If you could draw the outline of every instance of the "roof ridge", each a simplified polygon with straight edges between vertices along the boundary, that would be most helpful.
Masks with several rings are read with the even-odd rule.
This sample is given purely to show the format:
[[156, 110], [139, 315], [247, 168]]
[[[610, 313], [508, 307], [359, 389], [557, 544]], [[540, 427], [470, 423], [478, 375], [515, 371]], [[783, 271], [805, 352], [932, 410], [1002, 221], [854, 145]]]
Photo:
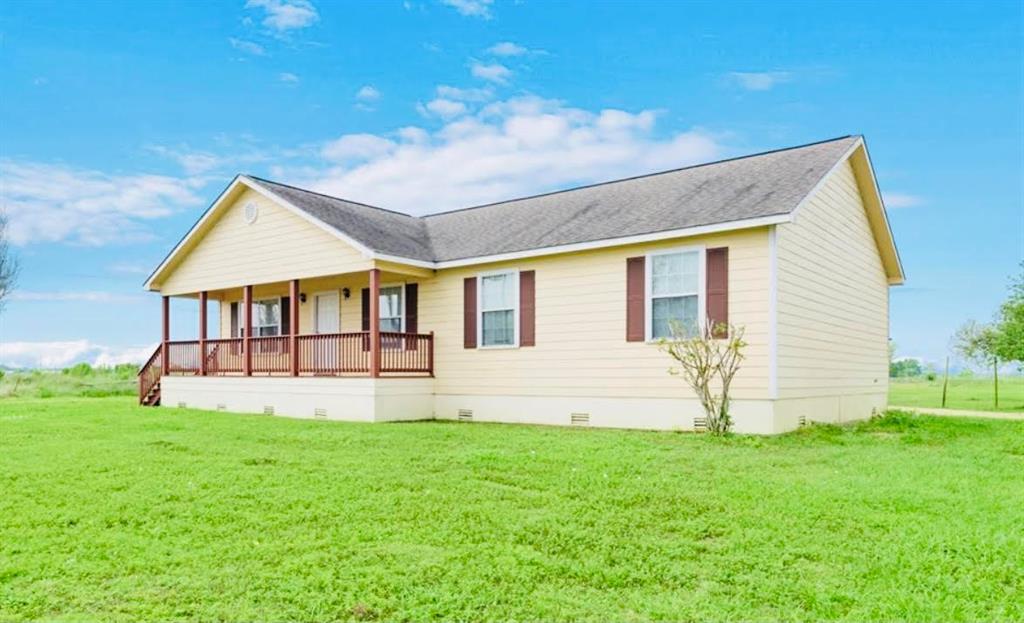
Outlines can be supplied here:
[[314, 195], [359, 206], [416, 219], [422, 218], [403, 212], [373, 205], [327, 194], [267, 179], [254, 175], [246, 173], [240, 175], [254, 180]]
[[423, 215], [417, 218], [426, 219], [461, 212], [554, 195], [607, 185], [673, 173], [693, 169], [789, 151], [861, 136], [849, 134], [841, 136], [799, 145], [781, 148], [739, 156], [665, 170], [577, 186], [572, 188], [562, 189], [483, 204]]

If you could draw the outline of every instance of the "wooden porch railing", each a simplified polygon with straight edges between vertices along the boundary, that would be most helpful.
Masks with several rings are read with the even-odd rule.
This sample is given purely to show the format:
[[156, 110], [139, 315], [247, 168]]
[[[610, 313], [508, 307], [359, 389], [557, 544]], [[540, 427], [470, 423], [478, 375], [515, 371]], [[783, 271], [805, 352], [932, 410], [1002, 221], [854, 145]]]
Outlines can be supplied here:
[[[160, 348], [140, 371], [140, 399], [150, 391], [162, 374], [183, 375], [200, 375], [201, 359], [205, 357], [206, 374], [210, 376], [244, 375], [244, 338], [206, 339], [201, 353], [199, 341], [173, 341], [167, 343], [168, 363], [164, 372]], [[308, 376], [339, 376], [344, 375], [365, 376], [371, 374], [371, 332], [299, 335], [295, 340], [298, 356], [298, 374]], [[381, 374], [433, 375], [433, 334], [380, 332], [380, 350]], [[291, 373], [291, 336], [251, 337], [252, 375], [287, 375]]]
[[328, 375], [353, 374], [370, 374], [370, 339], [369, 332], [348, 333], [301, 335], [297, 337], [297, 345], [299, 356], [299, 374]]

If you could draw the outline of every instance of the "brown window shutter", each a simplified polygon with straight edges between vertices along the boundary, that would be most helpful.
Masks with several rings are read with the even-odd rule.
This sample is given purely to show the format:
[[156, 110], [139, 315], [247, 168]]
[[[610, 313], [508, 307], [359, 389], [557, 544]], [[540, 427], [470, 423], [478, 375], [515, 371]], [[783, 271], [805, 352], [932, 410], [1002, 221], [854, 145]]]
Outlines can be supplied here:
[[641, 342], [645, 340], [645, 257], [639, 257], [627, 258], [627, 287], [626, 340], [632, 342]]
[[407, 283], [405, 287], [405, 332], [410, 333], [418, 333], [418, 284], [414, 283]]
[[[405, 286], [405, 332], [413, 334], [418, 333], [418, 284], [414, 283], [407, 283]], [[417, 350], [418, 346], [418, 340], [414, 337], [405, 338], [405, 348], [408, 350]]]
[[476, 277], [468, 277], [464, 279], [464, 348], [469, 349], [477, 348], [477, 329], [476, 325], [477, 319], [477, 282]]
[[[367, 333], [370, 329], [370, 292], [369, 288], [363, 288], [361, 292], [361, 330]], [[370, 342], [368, 334], [362, 338], [362, 350], [367, 353], [370, 349]]]
[[241, 337], [239, 322], [239, 302], [232, 302], [230, 305], [230, 338]]
[[370, 292], [369, 288], [363, 288], [361, 295], [361, 331], [370, 331]]
[[706, 249], [706, 308], [708, 322], [714, 329], [713, 338], [724, 338], [728, 336], [728, 328], [721, 325], [727, 325], [729, 321], [728, 314], [728, 247]]
[[519, 346], [535, 346], [535, 271], [520, 271], [519, 298], [520, 312]]
[[281, 307], [280, 311], [281, 323], [279, 335], [290, 335], [290, 297], [286, 296], [285, 297], [281, 297], [280, 302]]

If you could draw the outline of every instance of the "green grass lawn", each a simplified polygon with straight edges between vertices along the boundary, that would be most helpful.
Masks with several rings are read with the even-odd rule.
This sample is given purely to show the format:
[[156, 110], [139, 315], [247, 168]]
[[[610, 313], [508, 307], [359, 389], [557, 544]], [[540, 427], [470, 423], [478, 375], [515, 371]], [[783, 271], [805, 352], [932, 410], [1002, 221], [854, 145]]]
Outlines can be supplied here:
[[716, 438], [686, 434], [457, 423], [353, 424], [169, 409], [142, 409], [125, 398], [0, 400], [0, 620], [653, 620], [1024, 620], [1024, 422], [895, 416], [851, 428], [815, 426], [778, 438]]
[[[950, 377], [947, 395], [946, 408], [994, 411], [993, 378], [972, 378]], [[941, 406], [942, 388], [943, 382], [941, 376], [932, 382], [922, 378], [890, 379], [889, 403], [893, 405], [937, 408]], [[998, 411], [1015, 412], [1024, 412], [1024, 376], [1011, 376], [1000, 379], [1000, 403]]]

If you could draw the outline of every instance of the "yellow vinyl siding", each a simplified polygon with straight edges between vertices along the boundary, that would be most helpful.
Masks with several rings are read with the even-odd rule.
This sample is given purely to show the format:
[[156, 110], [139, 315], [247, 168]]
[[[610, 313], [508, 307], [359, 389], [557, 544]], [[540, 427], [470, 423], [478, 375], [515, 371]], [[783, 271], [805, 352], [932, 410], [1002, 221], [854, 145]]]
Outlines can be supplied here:
[[886, 275], [852, 167], [847, 161], [837, 169], [798, 212], [794, 222], [777, 226], [777, 292], [778, 380], [779, 398], [789, 398], [886, 392], [888, 380], [888, 287]]
[[[189, 250], [177, 265], [172, 267], [161, 283], [155, 284], [163, 295], [176, 295], [282, 281], [294, 278], [307, 278], [365, 270], [373, 264], [357, 250], [316, 225], [265, 198], [251, 189], [245, 189], [210, 222], [206, 223]], [[247, 223], [243, 216], [244, 206], [251, 201], [259, 205], [259, 216], [253, 224]]]
[[[734, 384], [736, 398], [767, 398], [768, 379], [769, 287], [768, 236], [766, 228], [721, 234], [442, 270], [434, 279], [420, 279], [419, 324], [421, 331], [435, 331], [435, 391], [440, 394], [673, 398], [693, 396], [681, 378], [667, 374], [672, 360], [654, 344], [626, 342], [626, 259], [660, 249], [698, 245], [729, 247], [729, 311], [731, 321], [746, 326], [748, 357]], [[502, 268], [536, 271], [536, 346], [511, 349], [463, 349], [463, 278]]]

